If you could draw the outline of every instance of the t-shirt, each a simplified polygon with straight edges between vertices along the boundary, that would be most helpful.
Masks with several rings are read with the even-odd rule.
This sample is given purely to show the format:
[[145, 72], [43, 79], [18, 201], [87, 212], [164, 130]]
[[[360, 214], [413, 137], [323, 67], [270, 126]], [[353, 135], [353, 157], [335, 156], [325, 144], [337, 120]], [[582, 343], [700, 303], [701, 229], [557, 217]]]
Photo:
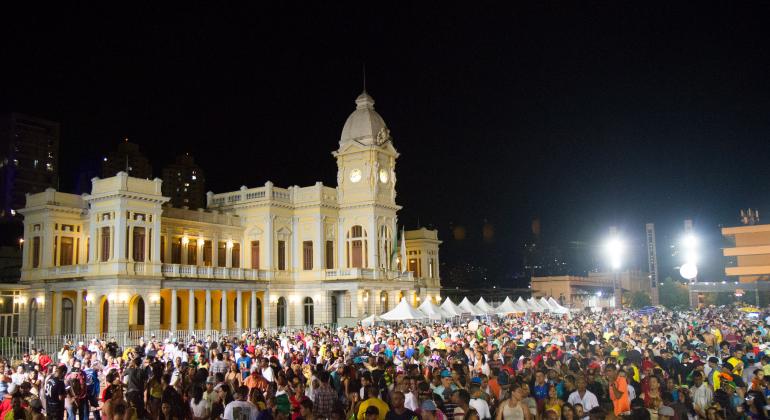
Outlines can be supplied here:
[[246, 379], [250, 374], [250, 370], [252, 361], [250, 357], [246, 356], [243, 356], [237, 359], [237, 364], [240, 371], [242, 375], [242, 379]]
[[616, 415], [620, 415], [625, 412], [630, 411], [630, 402], [628, 394], [628, 386], [624, 377], [618, 376], [614, 382], [617, 388], [617, 393], [622, 393], [619, 398], [616, 397], [615, 393], [611, 388], [609, 393], [614, 407], [614, 412]]
[[206, 398], [202, 398], [197, 405], [194, 400], [190, 400], [190, 406], [192, 413], [193, 417], [204, 418], [208, 418], [211, 412], [211, 404]]
[[415, 412], [409, 409], [405, 409], [405, 410], [402, 414], [398, 414], [394, 411], [390, 411], [385, 415], [385, 420], [415, 420], [419, 418]]
[[259, 413], [258, 409], [252, 404], [246, 401], [233, 400], [225, 408], [223, 416], [225, 420], [256, 420]]
[[46, 409], [50, 412], [63, 410], [64, 407], [63, 402], [60, 398], [66, 394], [65, 385], [63, 381], [55, 377], [51, 377], [45, 384], [44, 393], [46, 400]]

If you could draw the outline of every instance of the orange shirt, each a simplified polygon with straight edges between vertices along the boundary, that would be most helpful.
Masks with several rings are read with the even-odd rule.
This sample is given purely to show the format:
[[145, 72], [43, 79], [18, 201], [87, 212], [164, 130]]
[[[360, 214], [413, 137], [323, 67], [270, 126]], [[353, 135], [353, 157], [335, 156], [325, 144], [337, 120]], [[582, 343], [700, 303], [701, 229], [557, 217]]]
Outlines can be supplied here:
[[615, 415], [620, 415], [623, 413], [630, 411], [630, 401], [628, 395], [628, 386], [624, 377], [618, 376], [614, 383], [616, 386], [618, 393], [622, 393], [618, 399], [612, 389], [610, 389], [610, 397], [613, 403]]
[[495, 395], [493, 395], [495, 399], [499, 401], [501, 396], [501, 387], [498, 382], [496, 378], [493, 378], [489, 380], [488, 384], [490, 391]]

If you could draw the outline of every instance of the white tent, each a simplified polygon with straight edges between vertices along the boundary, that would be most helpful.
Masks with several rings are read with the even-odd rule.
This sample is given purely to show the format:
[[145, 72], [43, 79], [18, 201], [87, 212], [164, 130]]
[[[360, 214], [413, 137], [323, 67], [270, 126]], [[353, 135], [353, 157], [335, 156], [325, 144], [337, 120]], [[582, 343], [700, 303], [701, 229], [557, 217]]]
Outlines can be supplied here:
[[361, 325], [364, 326], [371, 326], [379, 322], [382, 322], [382, 320], [379, 316], [375, 315], [371, 315], [367, 317], [360, 320]]
[[496, 313], [496, 312], [495, 308], [485, 301], [483, 297], [480, 297], [479, 301], [477, 302], [475, 306], [483, 311], [488, 314], [492, 314]]
[[554, 309], [554, 312], [559, 313], [568, 313], [569, 309], [565, 307], [560, 304], [552, 297], [549, 297], [549, 302]]
[[555, 309], [545, 297], [541, 297], [537, 302], [543, 307], [553, 312], [554, 310]]
[[427, 299], [417, 308], [422, 312], [431, 320], [438, 320], [446, 318], [451, 318], [453, 315], [446, 313], [442, 308], [435, 304], [429, 299]]
[[448, 315], [455, 316], [460, 316], [467, 311], [461, 308], [456, 305], [447, 297], [443, 303], [442, 302], [441, 307]]
[[527, 301], [523, 300], [523, 298], [519, 297], [518, 301], [517, 299], [517, 303], [521, 306], [526, 307], [528, 312], [542, 312], [544, 311], [540, 306], [535, 303], [534, 302], [532, 298], [531, 298]]
[[410, 320], [426, 319], [427, 317], [424, 313], [414, 308], [406, 302], [406, 298], [402, 298], [401, 302], [392, 310], [379, 316], [380, 318], [387, 321]]
[[521, 308], [508, 297], [495, 309], [495, 313], [501, 314], [505, 314], [527, 312], [526, 308]]
[[458, 306], [462, 308], [467, 312], [474, 316], [482, 316], [487, 314], [482, 310], [477, 307], [470, 302], [467, 297], [464, 297], [464, 298]]
[[527, 302], [531, 304], [533, 306], [539, 307], [541, 310], [541, 312], [547, 310], [551, 310], [550, 306], [541, 304], [538, 300], [533, 297], [531, 297]]

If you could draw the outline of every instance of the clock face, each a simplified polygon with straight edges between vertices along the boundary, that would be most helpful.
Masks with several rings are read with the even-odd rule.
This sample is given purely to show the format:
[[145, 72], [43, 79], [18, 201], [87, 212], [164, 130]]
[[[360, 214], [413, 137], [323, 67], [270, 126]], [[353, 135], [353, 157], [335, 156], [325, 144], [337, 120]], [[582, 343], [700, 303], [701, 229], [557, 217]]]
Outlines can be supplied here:
[[359, 169], [352, 169], [349, 176], [351, 181], [351, 182], [356, 183], [360, 181], [362, 176], [361, 174], [361, 170]]
[[379, 174], [379, 178], [382, 183], [387, 183], [389, 178], [388, 172], [387, 170], [383, 168], [384, 169], [380, 169]]

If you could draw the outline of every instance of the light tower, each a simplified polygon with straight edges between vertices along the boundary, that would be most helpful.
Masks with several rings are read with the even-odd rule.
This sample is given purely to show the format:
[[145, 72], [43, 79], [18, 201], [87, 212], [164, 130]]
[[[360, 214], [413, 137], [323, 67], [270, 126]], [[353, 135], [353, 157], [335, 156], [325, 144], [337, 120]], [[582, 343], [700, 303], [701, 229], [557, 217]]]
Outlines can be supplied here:
[[659, 283], [658, 276], [658, 264], [656, 246], [655, 228], [653, 223], [646, 223], [646, 235], [648, 255], [648, 265], [652, 305], [659, 305], [659, 291], [658, 287]]

